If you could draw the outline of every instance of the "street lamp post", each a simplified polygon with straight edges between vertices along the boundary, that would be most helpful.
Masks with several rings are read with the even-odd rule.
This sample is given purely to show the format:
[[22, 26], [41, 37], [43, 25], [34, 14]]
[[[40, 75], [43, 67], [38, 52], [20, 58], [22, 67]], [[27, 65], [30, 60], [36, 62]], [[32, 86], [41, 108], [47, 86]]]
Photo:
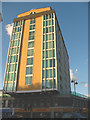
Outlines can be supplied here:
[[73, 83], [74, 83], [74, 92], [76, 96], [76, 89], [75, 85], [77, 85], [79, 83], [75, 80], [70, 81]]

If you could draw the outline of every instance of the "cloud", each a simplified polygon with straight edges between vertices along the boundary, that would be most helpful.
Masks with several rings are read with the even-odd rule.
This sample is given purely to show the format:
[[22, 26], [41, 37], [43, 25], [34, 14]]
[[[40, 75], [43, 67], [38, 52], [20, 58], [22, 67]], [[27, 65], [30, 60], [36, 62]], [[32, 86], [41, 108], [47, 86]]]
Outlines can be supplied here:
[[88, 87], [88, 84], [85, 84], [84, 87]]
[[76, 80], [76, 78], [71, 68], [70, 70], [70, 80]]
[[11, 37], [12, 30], [13, 26], [13, 23], [9, 24], [8, 23], [5, 27], [6, 30], [8, 35]]

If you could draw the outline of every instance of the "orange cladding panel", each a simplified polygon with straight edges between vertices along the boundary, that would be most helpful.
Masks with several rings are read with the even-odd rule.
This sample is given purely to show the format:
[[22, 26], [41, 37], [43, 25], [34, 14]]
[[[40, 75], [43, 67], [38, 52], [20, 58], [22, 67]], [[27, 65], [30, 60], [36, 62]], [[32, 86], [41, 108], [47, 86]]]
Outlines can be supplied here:
[[34, 9], [21, 14], [17, 15], [17, 18], [22, 17], [29, 15], [30, 15], [31, 12], [36, 12], [37, 13], [47, 11], [52, 9], [49, 7], [44, 8]]
[[41, 80], [42, 82], [41, 78], [42, 64], [42, 16], [37, 18], [36, 17], [35, 30], [35, 34], [34, 47], [34, 51], [33, 66], [33, 74], [32, 81], [32, 85], [25, 85], [25, 80], [26, 70], [27, 58], [28, 44], [29, 34], [30, 20], [25, 20], [24, 30], [22, 42], [21, 58], [20, 59], [19, 78], [18, 80], [17, 91], [21, 91], [36, 90], [41, 90]]

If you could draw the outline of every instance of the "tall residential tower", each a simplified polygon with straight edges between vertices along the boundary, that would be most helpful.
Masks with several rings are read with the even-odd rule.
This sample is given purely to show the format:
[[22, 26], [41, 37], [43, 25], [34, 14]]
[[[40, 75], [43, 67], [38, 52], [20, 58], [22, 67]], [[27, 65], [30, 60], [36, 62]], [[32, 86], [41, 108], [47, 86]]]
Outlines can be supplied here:
[[70, 83], [69, 62], [69, 58], [62, 35], [58, 22], [54, 9], [51, 9], [51, 7], [48, 7], [44, 8], [34, 9], [24, 13], [17, 15], [17, 18], [14, 19], [13, 22], [14, 23], [8, 52], [8, 56], [7, 61], [5, 75], [4, 86], [3, 88], [4, 92], [11, 93], [13, 92], [18, 93], [36, 92], [47, 91], [57, 91], [61, 93], [61, 94], [64, 93], [69, 94], [71, 90]]

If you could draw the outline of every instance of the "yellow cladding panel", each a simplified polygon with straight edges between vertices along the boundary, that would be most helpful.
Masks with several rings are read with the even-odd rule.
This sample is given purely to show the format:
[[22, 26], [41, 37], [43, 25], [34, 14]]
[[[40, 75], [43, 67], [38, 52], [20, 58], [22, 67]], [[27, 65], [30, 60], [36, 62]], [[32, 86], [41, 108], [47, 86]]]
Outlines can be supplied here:
[[30, 20], [26, 20], [25, 23], [23, 37], [22, 43], [21, 58], [20, 65], [19, 78], [18, 82], [17, 91], [21, 91], [34, 90], [41, 90], [41, 75], [42, 65], [41, 67], [42, 63], [42, 16], [37, 18], [36, 19], [35, 30], [35, 34], [34, 47], [34, 51], [33, 66], [33, 74], [32, 85], [25, 85], [25, 79], [26, 71], [27, 55], [28, 46], [29, 32]]
[[51, 8], [50, 7], [46, 7], [46, 8], [34, 9], [21, 14], [17, 15], [17, 19], [18, 17], [22, 17], [25, 16], [30, 15], [31, 12], [36, 12], [37, 13], [49, 10], [51, 10]]

